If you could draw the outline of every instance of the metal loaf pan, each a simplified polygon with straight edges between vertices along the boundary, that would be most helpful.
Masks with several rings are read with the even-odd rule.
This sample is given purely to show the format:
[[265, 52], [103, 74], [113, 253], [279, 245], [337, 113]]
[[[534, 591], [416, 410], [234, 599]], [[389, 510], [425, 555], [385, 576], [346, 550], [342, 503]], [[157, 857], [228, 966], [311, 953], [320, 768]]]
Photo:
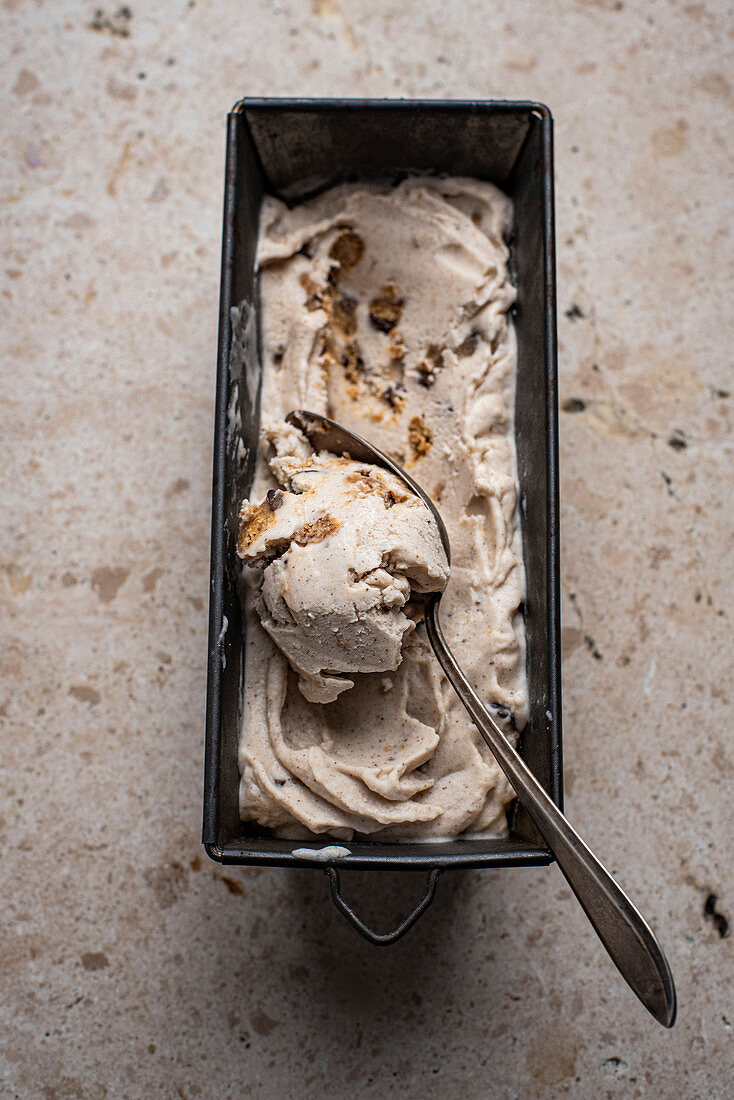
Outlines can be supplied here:
[[[527, 591], [525, 611], [531, 716], [520, 741], [525, 760], [559, 807], [562, 801], [561, 744], [558, 463], [552, 118], [546, 106], [530, 102], [507, 102], [244, 99], [236, 104], [228, 118], [214, 457], [203, 841], [210, 857], [224, 863], [310, 867], [328, 871], [335, 903], [373, 942], [393, 942], [430, 903], [439, 873], [446, 869], [545, 864], [552, 858], [521, 806], [511, 810], [511, 833], [506, 839], [419, 843], [349, 842], [350, 855], [338, 860], [339, 867], [427, 871], [427, 895], [399, 928], [383, 937], [366, 928], [341, 898], [337, 866], [295, 858], [291, 852], [305, 843], [276, 839], [239, 818], [237, 745], [241, 714], [244, 652], [235, 552], [238, 508], [251, 483], [257, 447], [260, 364], [256, 339], [232, 356], [231, 307], [246, 303], [258, 314], [257, 282], [254, 264], [261, 199], [266, 191], [293, 203], [341, 181], [425, 172], [472, 176], [493, 181], [513, 198], [515, 218], [510, 244], [512, 272], [518, 290], [515, 314], [519, 358], [516, 433]], [[314, 837], [314, 849], [331, 843]]]

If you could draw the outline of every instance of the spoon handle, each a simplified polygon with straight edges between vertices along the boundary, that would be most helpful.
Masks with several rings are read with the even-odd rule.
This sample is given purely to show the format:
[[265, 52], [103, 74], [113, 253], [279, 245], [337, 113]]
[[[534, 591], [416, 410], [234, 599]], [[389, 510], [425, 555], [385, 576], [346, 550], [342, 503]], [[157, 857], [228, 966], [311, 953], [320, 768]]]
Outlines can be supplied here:
[[444, 638], [438, 618], [438, 599], [430, 599], [426, 604], [425, 619], [429, 640], [448, 679], [542, 836], [616, 967], [634, 992], [654, 1017], [665, 1027], [673, 1026], [676, 1013], [676, 995], [672, 975], [663, 951], [649, 926], [616, 882], [577, 834], [537, 780], [483, 705], [456, 661]]

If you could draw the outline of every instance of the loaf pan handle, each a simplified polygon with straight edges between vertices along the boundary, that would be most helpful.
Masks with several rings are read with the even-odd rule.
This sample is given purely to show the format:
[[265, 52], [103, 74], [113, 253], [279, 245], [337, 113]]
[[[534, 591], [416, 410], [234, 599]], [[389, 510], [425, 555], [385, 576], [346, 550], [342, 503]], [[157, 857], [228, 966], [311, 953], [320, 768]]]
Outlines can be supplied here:
[[332, 900], [337, 908], [353, 925], [362, 936], [375, 945], [386, 946], [399, 940], [415, 923], [431, 904], [434, 898], [438, 879], [441, 872], [441, 868], [432, 868], [427, 873], [425, 894], [416, 906], [392, 932], [378, 933], [365, 924], [343, 897], [340, 890], [340, 876], [337, 867], [328, 867], [324, 870], [330, 880]]

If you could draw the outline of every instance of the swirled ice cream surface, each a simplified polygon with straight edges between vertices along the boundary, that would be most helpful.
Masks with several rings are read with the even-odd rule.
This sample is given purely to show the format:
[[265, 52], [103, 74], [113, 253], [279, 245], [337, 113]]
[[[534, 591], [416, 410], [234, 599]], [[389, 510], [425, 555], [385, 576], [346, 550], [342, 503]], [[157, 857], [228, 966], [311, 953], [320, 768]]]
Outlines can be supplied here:
[[[425, 520], [426, 508], [386, 471], [311, 451], [306, 439], [283, 419], [295, 407], [328, 415], [369, 440], [410, 471], [438, 505], [450, 535], [453, 567], [440, 610], [444, 633], [473, 685], [510, 734], [523, 727], [527, 714], [524, 629], [520, 608], [525, 591], [517, 508], [517, 473], [513, 431], [516, 353], [506, 239], [513, 216], [509, 199], [490, 184], [468, 179], [415, 177], [396, 186], [343, 185], [291, 209], [272, 197], [263, 202], [258, 253], [262, 298], [261, 443], [253, 487], [243, 507], [239, 549], [245, 561], [246, 645], [245, 693], [240, 751], [240, 814], [288, 838], [318, 833], [349, 841], [355, 834], [392, 840], [504, 835], [511, 788], [440, 671], [409, 603], [409, 588], [441, 588], [446, 582], [445, 562]], [[235, 347], [244, 316], [234, 310]], [[385, 493], [407, 498], [387, 504]]]

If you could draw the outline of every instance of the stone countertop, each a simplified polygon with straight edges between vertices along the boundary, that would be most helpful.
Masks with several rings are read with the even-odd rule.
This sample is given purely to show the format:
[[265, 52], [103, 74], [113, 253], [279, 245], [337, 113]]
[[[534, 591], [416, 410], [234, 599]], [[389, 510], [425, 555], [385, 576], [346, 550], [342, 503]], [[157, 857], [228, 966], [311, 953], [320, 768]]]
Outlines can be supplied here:
[[[128, 7], [4, 0], [0, 22], [6, 84], [0, 212], [4, 225], [0, 593], [4, 622], [0, 687], [2, 892], [0, 1097], [265, 1097], [729, 1097], [734, 1087], [731, 1055], [734, 1014], [731, 719], [732, 526], [732, 290], [731, 17], [720, 4], [576, 0], [546, 3], [331, 0], [274, 3], [167, 0]], [[225, 115], [234, 100], [247, 94], [542, 99], [555, 112], [561, 401], [566, 790], [569, 815], [641, 906], [661, 936], [679, 986], [680, 1021], [667, 1033], [649, 1019], [615, 972], [555, 868], [445, 875], [433, 908], [403, 942], [382, 952], [362, 941], [330, 904], [325, 878], [311, 871], [221, 868], [200, 847], [211, 460]], [[346, 889], [380, 923], [402, 914], [420, 889], [416, 878], [353, 875]]]

